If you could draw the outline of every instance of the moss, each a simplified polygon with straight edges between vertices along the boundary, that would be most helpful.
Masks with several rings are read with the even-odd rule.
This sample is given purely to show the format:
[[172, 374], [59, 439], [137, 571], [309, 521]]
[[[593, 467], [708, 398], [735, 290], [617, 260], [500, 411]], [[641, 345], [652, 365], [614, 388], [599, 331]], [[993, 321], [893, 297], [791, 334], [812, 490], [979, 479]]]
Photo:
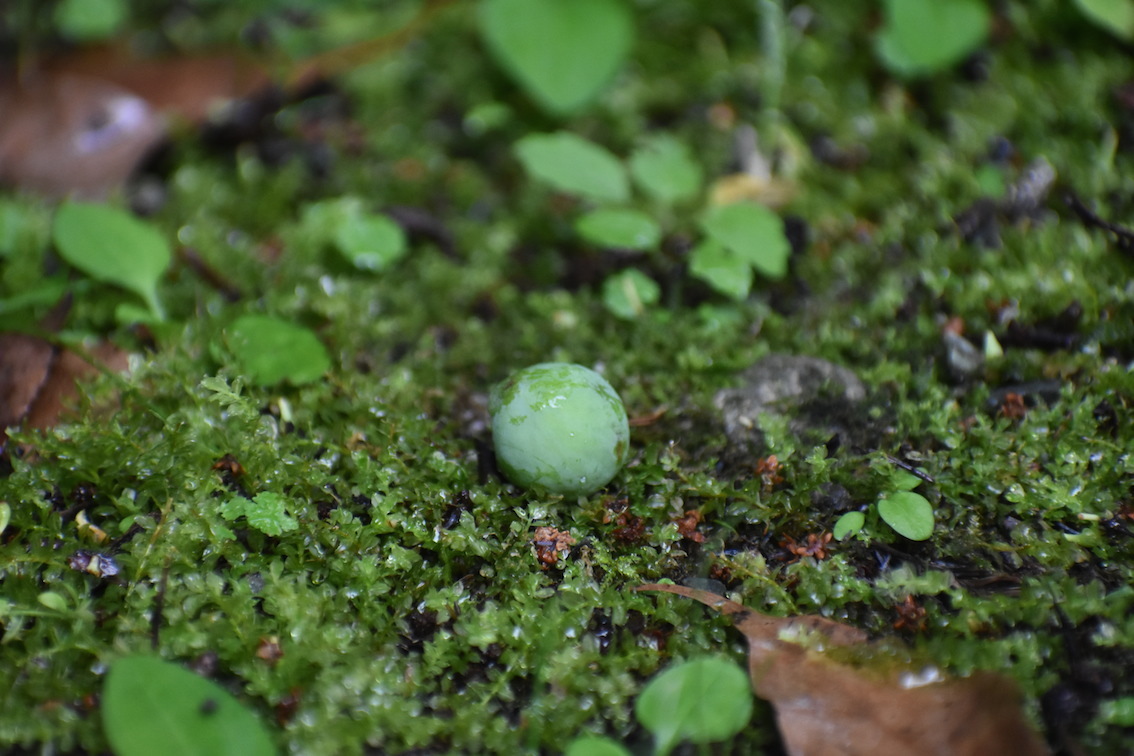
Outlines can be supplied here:
[[[481, 62], [465, 10], [453, 9], [415, 47], [344, 79], [361, 144], [331, 137], [320, 143], [333, 169], [313, 176], [302, 160], [269, 167], [249, 147], [221, 156], [179, 139], [157, 224], [219, 271], [243, 293], [234, 304], [179, 264], [161, 286], [172, 318], [126, 384], [102, 378], [74, 422], [24, 439], [37, 449], [0, 482], [13, 519], [0, 536], [0, 679], [0, 744], [104, 750], [95, 700], [110, 660], [155, 646], [164, 657], [207, 669], [274, 727], [290, 752], [555, 752], [581, 731], [640, 741], [631, 705], [644, 680], [672, 660], [716, 648], [741, 658], [740, 639], [724, 621], [682, 600], [631, 593], [632, 585], [665, 577], [719, 580], [738, 601], [773, 613], [818, 612], [902, 640], [951, 670], [1006, 669], [1023, 684], [1030, 713], [1056, 743], [1067, 734], [1098, 752], [1128, 750], [1132, 739], [1121, 713], [1131, 689], [1134, 449], [1130, 259], [1051, 199], [1037, 218], [995, 217], [1000, 247], [964, 241], [952, 220], [982, 197], [977, 172], [992, 165], [1009, 185], [1040, 155], [1104, 217], [1125, 218], [1131, 186], [1127, 114], [1110, 95], [1127, 78], [1126, 54], [1057, 3], [1009, 3], [1002, 10], [1018, 32], [992, 44], [985, 81], [950, 72], [910, 86], [886, 78], [868, 53], [866, 13], [841, 3], [817, 3], [820, 24], [790, 31], [783, 121], [800, 145], [830, 139], [845, 161], [802, 149], [793, 170], [798, 196], [784, 212], [805, 219], [812, 239], [783, 284], [762, 283], [748, 303], [728, 304], [683, 281], [682, 255], [627, 258], [581, 247], [560, 199], [531, 191], [509, 152], [519, 135], [552, 128]], [[638, 68], [568, 127], [624, 155], [649, 131], [670, 131], [691, 145], [710, 176], [731, 170], [732, 135], [704, 115], [724, 103], [740, 121], [758, 118], [759, 57], [748, 4], [640, 3]], [[509, 486], [490, 463], [487, 391], [520, 366], [547, 360], [600, 364], [636, 420], [626, 469], [581, 505]], [[784, 418], [760, 426], [782, 479], [767, 479], [728, 442], [712, 398], [757, 359], [772, 352], [812, 355], [849, 367], [870, 389], [839, 439], [796, 439]], [[381, 276], [358, 272], [304, 235], [300, 219], [309, 203], [351, 194], [377, 210], [413, 205], [454, 241], [415, 235], [412, 254]], [[269, 313], [315, 329], [334, 364], [323, 382], [277, 390], [247, 386], [217, 347], [223, 327], [245, 313]], [[23, 218], [16, 231], [0, 229], [4, 301], [31, 287], [45, 264], [47, 203], [4, 195], [0, 219]], [[905, 542], [870, 513], [893, 473], [892, 456], [924, 472], [938, 527], [927, 543]], [[664, 304], [629, 322], [608, 315], [598, 292], [603, 272], [635, 265], [660, 282]], [[987, 330], [1005, 347], [966, 378], [949, 374], [940, 329], [957, 317], [978, 346]], [[272, 536], [220, 512], [225, 501], [265, 493], [284, 497], [299, 527]], [[116, 291], [79, 282], [68, 337], [112, 329]], [[868, 509], [862, 536], [830, 545], [827, 558], [796, 557], [782, 543], [829, 531], [845, 510]], [[537, 525], [569, 530], [578, 543], [552, 566], [537, 558], [531, 535]], [[764, 748], [775, 735], [771, 713], [761, 709], [732, 750]], [[79, 549], [112, 555], [121, 572], [103, 578], [68, 565]], [[509, 119], [471, 132], [461, 115], [487, 104], [501, 106]], [[907, 595], [926, 611], [923, 631], [895, 626]], [[48, 300], [19, 309], [15, 325], [31, 326], [51, 308]], [[676, 249], [695, 226], [679, 212], [671, 219]], [[296, 141], [304, 113], [291, 108], [278, 119]], [[673, 66], [673, 38], [691, 41], [688, 65]], [[256, 652], [275, 637], [284, 655], [272, 664]], [[1003, 411], [1006, 391], [1023, 396], [1022, 416]], [[989, 145], [1004, 137], [1016, 158], [998, 161]], [[696, 509], [700, 542], [676, 522]], [[107, 534], [102, 544], [78, 525], [78, 512]], [[132, 331], [111, 335], [141, 349]], [[804, 411], [839, 414], [819, 402]]]

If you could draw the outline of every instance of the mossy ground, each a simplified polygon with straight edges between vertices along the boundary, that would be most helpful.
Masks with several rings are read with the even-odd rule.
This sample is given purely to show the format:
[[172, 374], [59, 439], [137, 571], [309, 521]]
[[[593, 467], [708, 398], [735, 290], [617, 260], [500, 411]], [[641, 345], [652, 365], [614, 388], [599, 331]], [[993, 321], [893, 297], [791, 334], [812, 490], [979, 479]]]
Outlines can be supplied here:
[[[340, 90], [284, 108], [275, 118], [292, 158], [271, 166], [252, 144], [218, 156], [188, 135], [174, 142], [158, 224], [244, 292], [233, 304], [184, 266], [175, 266], [160, 290], [172, 320], [148, 336], [119, 328], [112, 336], [143, 354], [127, 383], [101, 380], [76, 421], [34, 438], [35, 456], [13, 458], [0, 492], [13, 511], [0, 548], [0, 748], [102, 751], [97, 697], [107, 664], [125, 654], [151, 651], [208, 671], [272, 723], [287, 752], [551, 753], [586, 731], [641, 745], [631, 706], [644, 681], [673, 660], [712, 651], [742, 656], [741, 637], [695, 603], [632, 593], [632, 586], [662, 578], [716, 578], [736, 600], [774, 614], [819, 613], [914, 645], [952, 671], [1003, 669], [1022, 683], [1030, 715], [1059, 749], [1076, 740], [1093, 752], [1120, 752], [1134, 745], [1134, 422], [1134, 261], [1101, 232], [1084, 228], [1060, 200], [1069, 189], [1117, 223], [1132, 218], [1131, 114], [1113, 94], [1131, 75], [1128, 50], [1078, 16], [1069, 2], [999, 3], [1001, 25], [986, 54], [955, 70], [906, 85], [887, 76], [869, 49], [872, 14], [840, 2], [818, 3], [807, 29], [790, 28], [782, 103], [783, 163], [798, 193], [785, 210], [809, 230], [784, 283], [760, 282], [749, 301], [731, 304], [683, 277], [679, 256], [627, 257], [585, 247], [570, 229], [571, 204], [531, 186], [509, 151], [520, 135], [556, 128], [488, 65], [471, 31], [472, 10], [454, 6], [407, 49], [343, 78]], [[665, 130], [688, 142], [711, 177], [731, 172], [732, 132], [719, 119], [762, 122], [757, 22], [751, 3], [639, 2], [635, 63], [592, 109], [563, 125], [624, 155], [643, 135]], [[630, 465], [602, 492], [575, 502], [512, 488], [493, 471], [485, 405], [488, 388], [518, 367], [548, 360], [599, 366], [637, 419]], [[764, 441], [780, 465], [778, 483], [730, 453], [712, 395], [767, 352], [812, 354], [852, 368], [871, 389], [855, 434], [813, 449], [773, 426]], [[418, 207], [453, 243], [417, 238], [410, 256], [382, 274], [362, 273], [303, 237], [297, 220], [305, 203], [350, 194], [376, 209]], [[324, 382], [274, 390], [246, 386], [218, 346], [223, 325], [246, 312], [266, 312], [314, 327], [336, 363]], [[891, 480], [893, 456], [923, 470], [938, 526], [929, 542], [905, 542], [869, 511], [863, 537], [830, 544], [825, 559], [797, 558], [781, 544], [830, 530], [842, 511], [875, 503]], [[965, 242], [952, 219], [1041, 156], [1060, 176], [1041, 216], [999, 223], [1000, 247]], [[22, 221], [4, 240], [3, 296], [22, 291], [44, 269], [49, 205], [9, 193], [2, 200]], [[605, 273], [635, 264], [664, 285], [663, 304], [630, 322], [609, 315], [597, 291]], [[941, 330], [947, 318], [961, 318], [969, 335], [998, 334], [1005, 352], [960, 381], [948, 373]], [[283, 494], [300, 526], [273, 538], [217, 512], [228, 498], [264, 492]], [[105, 333], [120, 293], [80, 281], [69, 327], [76, 333]], [[579, 543], [551, 569], [536, 557], [531, 532], [542, 524], [570, 531]], [[766, 707], [743, 735], [717, 752], [752, 753], [777, 741]], [[111, 554], [122, 570], [114, 580], [75, 570], [67, 560], [82, 549]], [[675, 522], [690, 510], [700, 511], [699, 544]], [[80, 511], [111, 538], [99, 546], [77, 524]], [[1003, 411], [1005, 390], [1024, 397], [1026, 412]], [[675, 238], [695, 227], [679, 216], [669, 220]]]

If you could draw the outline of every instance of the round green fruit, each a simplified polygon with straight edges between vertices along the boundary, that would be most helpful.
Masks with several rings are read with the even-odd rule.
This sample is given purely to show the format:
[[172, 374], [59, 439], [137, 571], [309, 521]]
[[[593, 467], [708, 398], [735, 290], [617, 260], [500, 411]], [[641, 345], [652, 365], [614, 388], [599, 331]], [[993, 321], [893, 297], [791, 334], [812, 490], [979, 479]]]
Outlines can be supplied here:
[[539, 486], [553, 493], [567, 495], [587, 495], [606, 485], [624, 464], [629, 448], [629, 428], [625, 408], [618, 394], [602, 376], [580, 365], [565, 363], [542, 363], [519, 370], [492, 390], [489, 406], [498, 465], [510, 481], [522, 487]]

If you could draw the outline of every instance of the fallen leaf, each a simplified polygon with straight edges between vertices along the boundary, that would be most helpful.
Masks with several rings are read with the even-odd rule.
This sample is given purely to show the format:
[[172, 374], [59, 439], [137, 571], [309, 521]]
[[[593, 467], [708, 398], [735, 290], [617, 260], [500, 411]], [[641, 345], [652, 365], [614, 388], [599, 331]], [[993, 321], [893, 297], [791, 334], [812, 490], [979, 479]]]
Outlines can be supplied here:
[[713, 593], [676, 585], [646, 584], [636, 590], [667, 592], [696, 600], [732, 618], [735, 625], [749, 640], [749, 673], [756, 694], [773, 704], [786, 751], [793, 756], [904, 756], [912, 753], [957, 756], [989, 754], [1028, 756], [1050, 753], [1046, 744], [1031, 728], [1019, 706], [1021, 695], [1012, 679], [990, 672], [979, 672], [965, 678], [950, 678], [932, 665], [917, 665], [899, 650], [868, 642], [865, 632], [815, 615], [784, 618], [765, 615]]
[[25, 429], [42, 429], [56, 425], [70, 401], [78, 394], [78, 383], [97, 374], [101, 368], [121, 372], [127, 368], [128, 354], [109, 342], [102, 342], [90, 349], [89, 356], [99, 367], [74, 352], [59, 348], [44, 339], [18, 333], [0, 333], [0, 451], [7, 444], [7, 428], [18, 425]]

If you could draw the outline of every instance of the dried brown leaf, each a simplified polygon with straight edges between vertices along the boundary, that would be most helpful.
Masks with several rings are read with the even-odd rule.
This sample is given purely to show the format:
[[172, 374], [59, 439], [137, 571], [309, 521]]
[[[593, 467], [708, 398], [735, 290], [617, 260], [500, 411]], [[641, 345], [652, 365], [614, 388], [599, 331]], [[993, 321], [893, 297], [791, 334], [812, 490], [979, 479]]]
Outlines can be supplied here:
[[755, 693], [773, 704], [784, 745], [792, 756], [905, 756], [909, 754], [937, 754], [955, 756], [993, 754], [1028, 756], [1050, 753], [1045, 743], [1030, 727], [1020, 707], [1020, 694], [1015, 682], [1004, 676], [984, 671], [965, 678], [948, 678], [931, 665], [917, 665], [901, 651], [869, 643], [861, 630], [817, 616], [782, 618], [765, 615], [711, 592], [673, 585], [647, 584], [637, 590], [662, 591], [696, 600], [729, 616], [749, 641], [749, 671]]

